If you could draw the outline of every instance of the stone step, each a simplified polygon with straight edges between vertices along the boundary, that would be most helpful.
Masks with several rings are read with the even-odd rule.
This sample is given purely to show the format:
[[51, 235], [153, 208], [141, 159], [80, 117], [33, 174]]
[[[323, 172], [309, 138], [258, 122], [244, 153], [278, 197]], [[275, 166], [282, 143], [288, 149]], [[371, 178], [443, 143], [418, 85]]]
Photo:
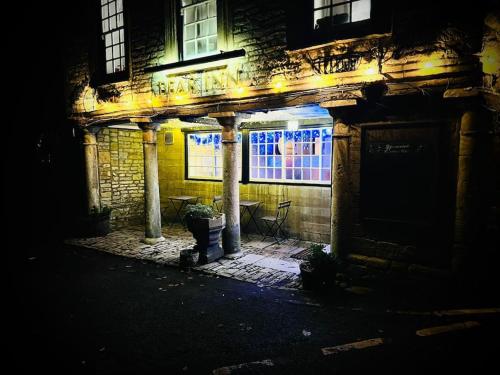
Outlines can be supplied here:
[[447, 280], [451, 278], [451, 271], [446, 269], [436, 268], [413, 263], [402, 262], [376, 257], [372, 257], [360, 254], [352, 253], [345, 257], [347, 261], [352, 264], [364, 267], [367, 271], [371, 269], [376, 271], [379, 273], [384, 273], [388, 275], [399, 276], [406, 276], [410, 278], [422, 279]]

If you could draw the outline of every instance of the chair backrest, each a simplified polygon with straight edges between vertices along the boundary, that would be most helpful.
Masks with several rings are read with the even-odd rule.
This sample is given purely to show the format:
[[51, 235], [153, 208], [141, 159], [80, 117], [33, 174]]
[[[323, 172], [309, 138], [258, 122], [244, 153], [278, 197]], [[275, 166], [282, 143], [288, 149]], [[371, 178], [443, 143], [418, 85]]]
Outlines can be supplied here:
[[284, 201], [278, 203], [277, 214], [276, 219], [279, 221], [284, 222], [288, 214], [289, 209], [291, 204], [291, 201]]
[[214, 196], [213, 199], [212, 204], [212, 208], [219, 213], [223, 212], [222, 211], [222, 207], [223, 203], [222, 200], [222, 196], [218, 195], [219, 196]]

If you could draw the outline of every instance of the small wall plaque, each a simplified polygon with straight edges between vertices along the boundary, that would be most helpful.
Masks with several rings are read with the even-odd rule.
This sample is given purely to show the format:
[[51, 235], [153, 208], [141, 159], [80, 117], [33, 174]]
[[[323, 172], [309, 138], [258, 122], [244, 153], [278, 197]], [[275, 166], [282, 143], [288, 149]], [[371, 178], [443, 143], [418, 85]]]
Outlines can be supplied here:
[[165, 132], [164, 141], [165, 139], [165, 145], [172, 145], [174, 142], [173, 132]]

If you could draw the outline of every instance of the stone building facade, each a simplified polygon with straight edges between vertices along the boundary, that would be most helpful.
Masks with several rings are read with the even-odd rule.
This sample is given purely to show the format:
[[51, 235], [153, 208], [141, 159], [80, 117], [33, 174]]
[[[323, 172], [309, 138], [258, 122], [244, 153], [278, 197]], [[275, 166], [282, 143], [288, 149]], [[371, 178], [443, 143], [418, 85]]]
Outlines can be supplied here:
[[[328, 1], [211, 0], [207, 1], [146, 0], [97, 0], [80, 4], [82, 15], [74, 29], [66, 56], [68, 120], [96, 141], [86, 142], [87, 168], [96, 168], [99, 173], [88, 173], [90, 205], [113, 206], [115, 226], [138, 221], [154, 222], [149, 208], [159, 206], [162, 219], [169, 219], [168, 196], [187, 195], [198, 196], [208, 205], [216, 195], [228, 195], [230, 204], [236, 199], [261, 201], [258, 216], [273, 214], [279, 201], [293, 201], [286, 227], [290, 233], [304, 239], [332, 244], [333, 249], [350, 261], [381, 268], [405, 268], [405, 264], [414, 263], [446, 269], [461, 269], [484, 226], [497, 227], [498, 170], [487, 160], [499, 160], [498, 132], [499, 84], [498, 46], [499, 16], [492, 2], [471, 11], [444, 2], [437, 5], [426, 1], [408, 5], [390, 1], [349, 0], [341, 7]], [[302, 183], [293, 179], [252, 179], [251, 132], [291, 129], [332, 128], [333, 132], [331, 159], [328, 184], [319, 180]], [[235, 185], [216, 178], [189, 178], [188, 134], [222, 132], [222, 156], [238, 130], [243, 134], [241, 183]], [[96, 160], [92, 163], [89, 149], [96, 146]], [[149, 157], [143, 153], [149, 145], [154, 148]], [[236, 215], [228, 206], [226, 215]]]

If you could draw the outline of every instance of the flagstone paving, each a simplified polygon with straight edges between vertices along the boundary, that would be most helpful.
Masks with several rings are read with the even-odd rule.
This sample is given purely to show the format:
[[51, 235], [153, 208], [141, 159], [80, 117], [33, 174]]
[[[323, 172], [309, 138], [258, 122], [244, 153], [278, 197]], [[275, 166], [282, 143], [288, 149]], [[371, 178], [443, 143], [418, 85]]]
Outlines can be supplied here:
[[[280, 244], [273, 243], [271, 239], [262, 240], [260, 235], [245, 235], [242, 239], [242, 255], [234, 259], [222, 258], [215, 262], [194, 267], [193, 269], [217, 276], [227, 277], [266, 286], [295, 289], [301, 287], [299, 265], [302, 261], [289, 257], [308, 247], [312, 243], [295, 239], [288, 239]], [[180, 250], [194, 246], [195, 242], [191, 234], [180, 226], [163, 227], [163, 234], [165, 241], [150, 246], [141, 242], [144, 236], [143, 227], [129, 227], [117, 230], [103, 237], [83, 238], [75, 238], [66, 240], [67, 244], [89, 248], [122, 256], [153, 261], [164, 265], [178, 266]]]

